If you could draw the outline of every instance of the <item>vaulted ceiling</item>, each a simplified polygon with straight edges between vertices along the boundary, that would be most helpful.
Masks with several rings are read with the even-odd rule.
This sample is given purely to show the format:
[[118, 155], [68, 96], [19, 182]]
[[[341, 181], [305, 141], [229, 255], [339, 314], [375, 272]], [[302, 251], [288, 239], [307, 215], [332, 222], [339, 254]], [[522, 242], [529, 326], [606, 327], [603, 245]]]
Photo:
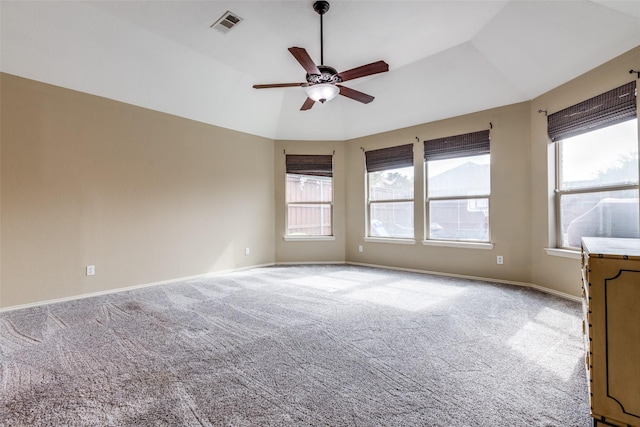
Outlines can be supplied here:
[[[576, 0], [379, 1], [333, 0], [324, 20], [324, 64], [342, 71], [381, 59], [389, 63], [390, 72], [354, 80], [345, 85], [376, 97], [372, 103], [365, 105], [342, 96], [308, 111], [299, 111], [306, 97], [303, 87], [253, 90], [255, 83], [304, 82], [305, 72], [287, 49], [292, 46], [305, 47], [313, 59], [320, 64], [320, 18], [312, 9], [313, 0], [263, 1], [0, 1], [0, 71], [236, 130], [275, 139], [318, 140], [344, 140], [446, 118], [503, 105], [530, 100], [640, 44], [640, 1]], [[209, 27], [228, 10], [244, 19], [226, 34]]]

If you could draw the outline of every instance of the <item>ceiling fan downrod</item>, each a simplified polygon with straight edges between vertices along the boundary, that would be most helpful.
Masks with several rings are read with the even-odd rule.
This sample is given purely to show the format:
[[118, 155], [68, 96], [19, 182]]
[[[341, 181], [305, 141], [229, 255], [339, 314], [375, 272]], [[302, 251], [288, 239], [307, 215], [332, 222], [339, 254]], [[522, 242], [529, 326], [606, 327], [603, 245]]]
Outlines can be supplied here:
[[330, 6], [329, 2], [324, 0], [318, 0], [313, 4], [313, 8], [320, 16], [320, 34], [321, 58], [320, 65], [324, 65], [323, 44], [323, 15], [329, 10]]

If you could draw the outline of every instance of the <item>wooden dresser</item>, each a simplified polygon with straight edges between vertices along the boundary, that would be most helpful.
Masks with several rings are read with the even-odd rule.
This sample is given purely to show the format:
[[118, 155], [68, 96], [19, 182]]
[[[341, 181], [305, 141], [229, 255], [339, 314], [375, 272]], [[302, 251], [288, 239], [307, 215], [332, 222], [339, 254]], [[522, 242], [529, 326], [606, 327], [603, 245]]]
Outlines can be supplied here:
[[640, 239], [594, 238], [582, 238], [582, 264], [584, 331], [587, 375], [590, 395], [591, 414], [594, 419], [594, 425], [633, 426], [640, 426]]

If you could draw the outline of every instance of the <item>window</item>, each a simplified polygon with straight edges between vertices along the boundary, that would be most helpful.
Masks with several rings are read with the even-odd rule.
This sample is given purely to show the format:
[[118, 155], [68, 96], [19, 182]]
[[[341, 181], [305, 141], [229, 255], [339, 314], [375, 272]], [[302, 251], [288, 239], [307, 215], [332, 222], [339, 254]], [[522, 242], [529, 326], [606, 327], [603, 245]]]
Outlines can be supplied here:
[[638, 128], [636, 108], [635, 81], [548, 116], [548, 130], [556, 150], [556, 179], [555, 192], [557, 247], [575, 249], [580, 248], [582, 237], [640, 237], [639, 220]]
[[368, 189], [368, 237], [414, 238], [414, 179], [413, 156], [413, 144], [369, 151], [365, 152]]
[[286, 209], [287, 221], [286, 235], [291, 237], [318, 236], [333, 236], [332, 222], [333, 211], [332, 207], [333, 199], [332, 176], [332, 155], [286, 155]]
[[490, 151], [489, 130], [431, 140], [424, 142], [424, 152], [427, 196], [426, 201], [426, 231], [426, 239], [489, 242]]

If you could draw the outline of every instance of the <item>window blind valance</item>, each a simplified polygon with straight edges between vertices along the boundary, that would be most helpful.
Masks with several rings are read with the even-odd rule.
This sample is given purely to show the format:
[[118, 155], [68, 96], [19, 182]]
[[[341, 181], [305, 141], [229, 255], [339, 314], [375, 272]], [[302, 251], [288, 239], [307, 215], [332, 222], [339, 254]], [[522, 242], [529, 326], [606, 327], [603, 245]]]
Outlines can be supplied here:
[[413, 144], [404, 145], [374, 150], [365, 152], [366, 172], [377, 172], [386, 170], [413, 166]]
[[490, 130], [484, 130], [475, 132], [447, 137], [424, 141], [424, 160], [427, 161], [448, 159], [486, 154], [490, 154]]
[[556, 141], [626, 121], [637, 117], [636, 106], [636, 80], [629, 83], [567, 108], [552, 114], [548, 116], [548, 133], [552, 141]]
[[309, 175], [314, 176], [332, 177], [332, 167], [333, 155], [290, 155], [286, 154], [286, 173], [293, 174]]

